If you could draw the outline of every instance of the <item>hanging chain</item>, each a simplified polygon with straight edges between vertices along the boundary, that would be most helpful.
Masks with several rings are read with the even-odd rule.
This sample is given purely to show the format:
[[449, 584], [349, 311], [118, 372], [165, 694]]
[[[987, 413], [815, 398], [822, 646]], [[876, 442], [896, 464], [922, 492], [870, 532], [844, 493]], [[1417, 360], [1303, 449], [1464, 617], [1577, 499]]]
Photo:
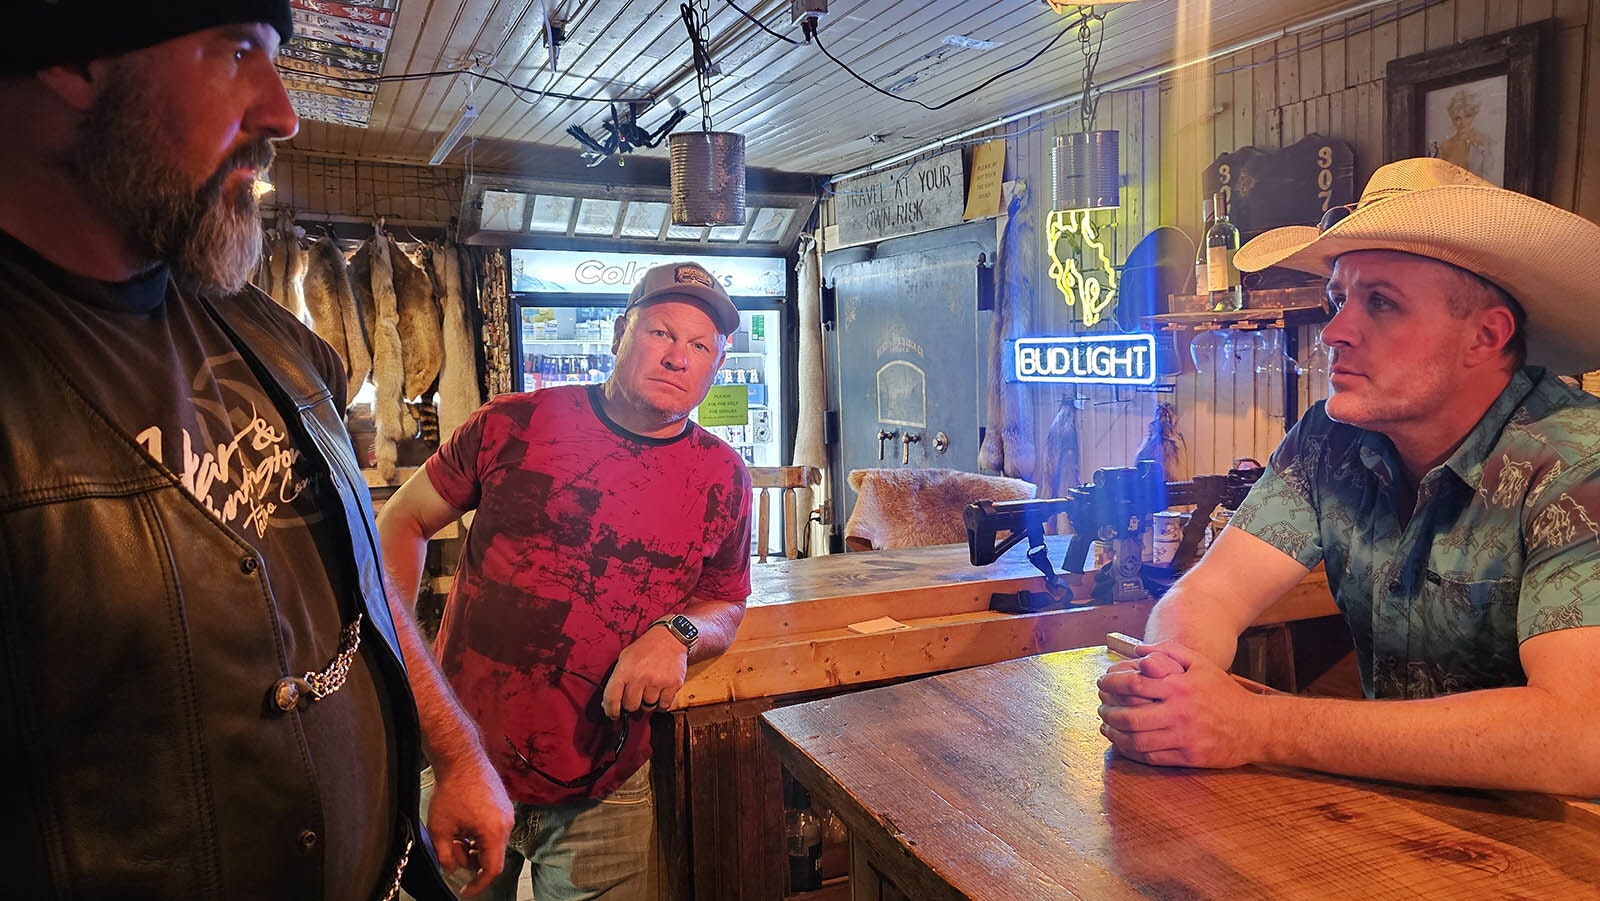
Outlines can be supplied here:
[[305, 673], [303, 677], [310, 686], [311, 690], [312, 700], [320, 701], [336, 692], [343, 687], [356, 654], [359, 650], [361, 643], [362, 614], [358, 614], [356, 618], [346, 626], [341, 636], [338, 652], [322, 673]]
[[704, 132], [709, 133], [713, 130], [710, 108], [710, 81], [712, 65], [709, 50], [709, 21], [710, 17], [708, 0], [689, 0], [679, 7], [689, 31], [696, 74], [697, 86], [702, 109], [702, 127]]
[[[1083, 87], [1079, 107], [1083, 133], [1092, 132], [1099, 98], [1095, 93], [1094, 72], [1098, 62], [1103, 42], [1103, 26], [1104, 14], [1085, 13], [1078, 34], [1080, 49], [1084, 59]], [[1098, 24], [1102, 26], [1098, 30], [1092, 29], [1091, 24]]]

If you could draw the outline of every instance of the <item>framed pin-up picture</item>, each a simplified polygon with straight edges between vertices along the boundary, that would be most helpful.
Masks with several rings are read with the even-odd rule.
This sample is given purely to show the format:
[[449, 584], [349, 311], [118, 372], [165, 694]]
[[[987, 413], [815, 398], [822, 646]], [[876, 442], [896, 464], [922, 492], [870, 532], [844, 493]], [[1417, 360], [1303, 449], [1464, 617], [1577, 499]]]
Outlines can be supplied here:
[[1553, 143], [1546, 128], [1555, 94], [1544, 87], [1557, 33], [1557, 21], [1551, 19], [1390, 61], [1386, 70], [1385, 152], [1388, 161], [1421, 156], [1439, 157], [1461, 166], [1495, 184], [1537, 197], [1548, 195]]

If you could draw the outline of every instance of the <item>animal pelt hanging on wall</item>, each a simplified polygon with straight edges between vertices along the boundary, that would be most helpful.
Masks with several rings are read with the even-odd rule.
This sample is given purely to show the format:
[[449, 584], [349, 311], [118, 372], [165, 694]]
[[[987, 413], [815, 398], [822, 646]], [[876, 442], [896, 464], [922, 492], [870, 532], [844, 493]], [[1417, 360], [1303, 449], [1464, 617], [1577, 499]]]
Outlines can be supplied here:
[[304, 294], [312, 328], [338, 352], [344, 360], [349, 381], [349, 396], [353, 397], [370, 374], [371, 358], [367, 335], [355, 297], [348, 265], [342, 251], [331, 237], [324, 236], [313, 245], [308, 255], [310, 260], [307, 274], [304, 280]]
[[1036, 266], [1036, 230], [1032, 224], [1033, 206], [1029, 187], [1021, 179], [1014, 181], [1008, 216], [1000, 244], [995, 282], [995, 307], [987, 342], [987, 429], [978, 457], [979, 468], [1026, 480], [1035, 478], [1036, 464], [1032, 407], [1021, 383], [1005, 383], [1001, 376], [1004, 341], [1031, 335], [1031, 310], [1034, 297], [1032, 274]]
[[[1058, 409], [1046, 436], [1044, 457], [1041, 463], [1040, 496], [1050, 498], [1063, 497], [1071, 489], [1081, 485], [1079, 442], [1076, 417], [1076, 397], [1072, 394], [1063, 394]], [[1066, 515], [1060, 514], [1051, 518], [1054, 534], [1064, 534], [1070, 531]]]
[[250, 282], [270, 297], [276, 297], [273, 281], [273, 260], [275, 231], [263, 228], [261, 235], [262, 246], [260, 259]]
[[302, 243], [305, 235], [304, 230], [293, 225], [292, 220], [280, 218], [278, 226], [265, 233], [264, 258], [261, 270], [266, 275], [257, 285], [282, 306], [304, 322], [305, 306], [302, 285], [309, 260], [307, 252]]
[[1177, 428], [1177, 409], [1172, 403], [1161, 402], [1156, 405], [1148, 429], [1146, 439], [1135, 454], [1134, 464], [1141, 460], [1153, 460], [1160, 466], [1166, 481], [1189, 481], [1192, 477], [1185, 438]]
[[374, 353], [374, 333], [377, 316], [375, 301], [372, 289], [371, 264], [372, 252], [371, 241], [368, 240], [359, 245], [356, 251], [348, 257], [348, 271], [350, 283], [355, 300], [358, 316], [367, 336], [369, 352]]
[[417, 399], [429, 394], [438, 377], [443, 353], [442, 323], [439, 305], [435, 300], [432, 278], [390, 236], [388, 243], [398, 310], [398, 323], [404, 371], [403, 396], [407, 399]]
[[368, 265], [375, 315], [370, 324], [374, 359], [373, 378], [375, 384], [374, 419], [376, 427], [375, 454], [380, 477], [387, 482], [394, 479], [397, 456], [396, 442], [415, 434], [415, 424], [403, 406], [404, 369], [397, 298], [391, 261], [391, 240], [381, 231], [363, 247], [369, 252]]
[[303, 229], [295, 228], [284, 240], [287, 262], [287, 279], [285, 291], [288, 299], [284, 305], [298, 318], [304, 323], [308, 317], [304, 287], [304, 281], [308, 273], [310, 260], [309, 250], [303, 242], [304, 234]]
[[461, 271], [459, 248], [454, 243], [442, 242], [433, 246], [430, 259], [433, 274], [437, 283], [442, 317], [442, 356], [438, 388], [438, 431], [441, 440], [447, 439], [455, 430], [481, 403], [476, 366], [475, 338], [467, 309]]
[[[819, 243], [808, 235], [801, 235], [797, 282], [798, 340], [797, 372], [798, 411], [793, 458], [794, 465], [814, 466], [827, 473], [828, 455], [824, 440], [827, 399], [823, 358], [824, 346], [821, 312], [821, 268]], [[795, 492], [801, 515], [807, 517], [822, 504], [831, 481], [826, 476], [818, 489], [802, 488]], [[799, 543], [802, 553], [810, 555], [810, 542], [814, 531], [808, 522], [802, 529]]]

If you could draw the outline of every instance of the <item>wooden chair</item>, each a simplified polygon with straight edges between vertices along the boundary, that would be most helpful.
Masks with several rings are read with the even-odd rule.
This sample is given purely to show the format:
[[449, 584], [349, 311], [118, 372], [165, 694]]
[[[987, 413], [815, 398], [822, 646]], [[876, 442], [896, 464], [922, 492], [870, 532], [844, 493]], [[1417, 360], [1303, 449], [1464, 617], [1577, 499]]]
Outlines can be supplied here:
[[803, 466], [782, 466], [778, 467], [748, 467], [753, 487], [759, 490], [758, 521], [756, 528], [758, 562], [764, 563], [768, 561], [770, 524], [770, 492], [775, 488], [781, 495], [783, 523], [783, 546], [780, 550], [783, 556], [790, 559], [798, 558], [801, 530], [809, 526], [809, 511], [799, 512], [795, 489], [808, 488], [813, 489], [820, 485], [821, 473], [817, 467]]

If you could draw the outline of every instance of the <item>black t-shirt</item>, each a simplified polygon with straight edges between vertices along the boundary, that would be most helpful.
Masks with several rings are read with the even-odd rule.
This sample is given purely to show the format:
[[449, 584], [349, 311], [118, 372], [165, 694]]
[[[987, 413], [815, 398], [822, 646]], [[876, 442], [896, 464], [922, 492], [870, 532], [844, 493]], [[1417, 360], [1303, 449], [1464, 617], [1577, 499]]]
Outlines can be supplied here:
[[[42, 307], [53, 314], [6, 326], [27, 329], [77, 385], [158, 463], [168, 468], [210, 513], [255, 549], [271, 587], [291, 673], [321, 672], [337, 654], [342, 627], [356, 615], [350, 602], [353, 574], [338, 562], [342, 523], [326, 464], [305, 454], [310, 439], [289, 426], [235, 345], [203, 305], [179, 291], [164, 267], [124, 283], [105, 283], [74, 276], [47, 262], [10, 237], [0, 234], [0, 255], [27, 268], [61, 295]], [[391, 849], [396, 812], [394, 754], [387, 703], [375, 684], [365, 643], [342, 690], [299, 711], [323, 804], [327, 899], [366, 899], [392, 872]], [[303, 351], [333, 381], [337, 404], [343, 402], [343, 364], [329, 346], [306, 329]], [[231, 773], [225, 778], [249, 778], [249, 773]]]

